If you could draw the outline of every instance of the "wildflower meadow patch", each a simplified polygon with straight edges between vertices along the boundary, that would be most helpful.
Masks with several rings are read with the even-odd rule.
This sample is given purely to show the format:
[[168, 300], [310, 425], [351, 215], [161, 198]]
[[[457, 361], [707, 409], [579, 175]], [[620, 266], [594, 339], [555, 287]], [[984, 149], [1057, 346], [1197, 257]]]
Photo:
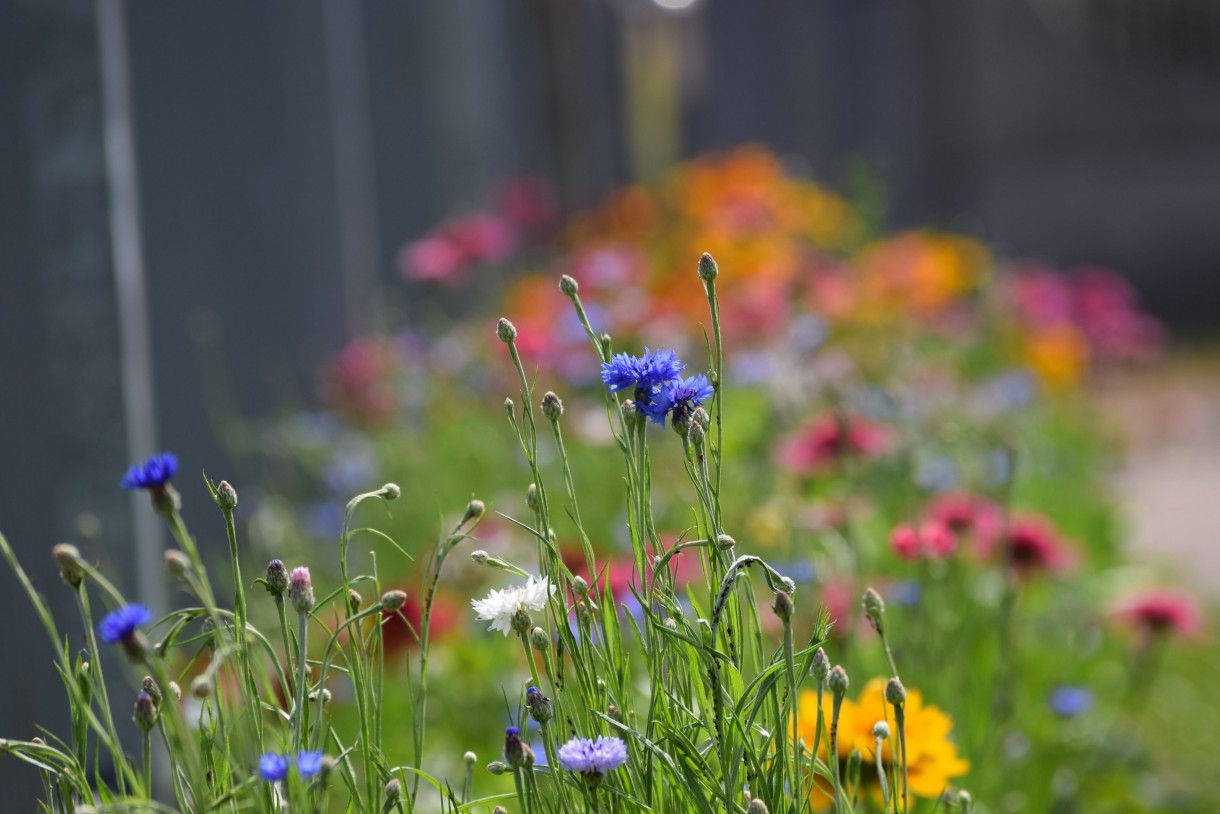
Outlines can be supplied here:
[[[132, 466], [120, 485], [145, 491], [176, 542], [165, 554], [166, 577], [180, 592], [160, 616], [122, 593], [76, 545], [52, 549], [78, 617], [57, 620], [2, 536], [0, 545], [53, 645], [70, 712], [70, 729], [0, 740], [0, 757], [24, 762], [45, 781], [44, 810], [227, 812], [788, 812], [1214, 811], [1215, 795], [1194, 774], [1209, 750], [1179, 751], [1169, 724], [1203, 708], [1213, 692], [1205, 654], [1206, 617], [1194, 599], [1123, 562], [1102, 475], [1112, 455], [1085, 402], [1063, 390], [1083, 377], [1081, 357], [1037, 344], [1055, 334], [1074, 347], [1146, 347], [1153, 330], [1133, 317], [1120, 337], [1088, 330], [1097, 308], [1131, 303], [1094, 279], [1056, 311], [996, 339], [982, 314], [991, 296], [982, 246], [941, 234], [862, 242], [863, 221], [841, 199], [786, 177], [766, 155], [746, 151], [720, 163], [683, 168], [683, 182], [711, 193], [621, 197], [571, 228], [579, 256], [602, 224], [618, 235], [617, 258], [638, 258], [656, 211], [674, 207], [685, 235], [759, 228], [768, 237], [732, 246], [732, 257], [778, 276], [737, 281], [708, 254], [685, 259], [681, 278], [650, 277], [635, 309], [615, 268], [585, 266], [597, 285], [567, 274], [532, 293], [525, 319], [483, 323], [478, 336], [498, 357], [498, 372], [476, 377], [397, 365], [403, 345], [371, 340], [348, 352], [337, 376], [339, 419], [315, 415], [275, 429], [303, 459], [322, 460], [320, 481], [343, 498], [333, 512], [261, 497], [238, 504], [238, 489], [164, 453]], [[515, 242], [483, 219], [450, 222], [403, 255], [412, 280], [469, 279], [477, 261], [505, 257]], [[777, 281], [783, 296], [840, 293], [835, 328], [842, 352], [796, 341], [801, 317], [754, 318]], [[829, 253], [854, 251], [866, 273], [850, 286], [841, 267], [798, 282], [790, 235]], [[915, 281], [898, 341], [881, 342], [868, 305], [895, 312], [905, 306], [898, 280]], [[227, 562], [206, 560], [184, 516], [200, 533], [228, 541]], [[400, 405], [426, 426], [416, 434], [396, 422]], [[676, 320], [699, 340], [670, 347]], [[386, 369], [413, 386], [380, 390]], [[435, 535], [434, 494], [450, 501]], [[1010, 364], [1039, 355], [1031, 379]], [[727, 183], [735, 206], [715, 208]], [[379, 477], [396, 464], [405, 477]]]

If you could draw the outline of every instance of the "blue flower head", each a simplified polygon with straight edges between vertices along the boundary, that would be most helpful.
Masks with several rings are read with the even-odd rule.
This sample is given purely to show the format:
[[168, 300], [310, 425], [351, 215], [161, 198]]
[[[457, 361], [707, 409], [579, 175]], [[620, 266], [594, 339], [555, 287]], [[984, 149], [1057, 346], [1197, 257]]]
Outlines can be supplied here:
[[259, 758], [259, 775], [263, 780], [271, 782], [284, 780], [288, 772], [288, 762], [285, 757], [274, 753], [267, 753]]
[[655, 423], [664, 425], [666, 415], [672, 412], [675, 419], [689, 417], [694, 410], [714, 395], [714, 389], [703, 374], [696, 375], [665, 384], [648, 404], [643, 404], [638, 408]]
[[126, 489], [152, 489], [162, 487], [169, 482], [177, 471], [178, 463], [176, 456], [169, 452], [164, 452], [152, 456], [140, 463], [134, 464], [130, 467], [121, 482], [122, 487]]
[[1053, 689], [1048, 699], [1048, 703], [1052, 711], [1057, 715], [1065, 718], [1076, 717], [1087, 712], [1093, 706], [1093, 693], [1085, 687], [1069, 685], [1063, 685]]
[[101, 639], [108, 644], [115, 644], [129, 640], [135, 633], [139, 627], [151, 621], [152, 615], [148, 608], [139, 604], [128, 604], [116, 609], [105, 616], [98, 625], [98, 632]]
[[573, 738], [559, 748], [557, 756], [559, 764], [563, 769], [589, 775], [601, 776], [623, 765], [627, 760], [628, 754], [624, 743], [620, 738], [599, 736], [596, 740], [581, 738]]
[[322, 768], [324, 755], [322, 751], [301, 751], [297, 757], [297, 766], [299, 774], [303, 777], [312, 777], [320, 772]]
[[609, 393], [617, 392], [635, 387], [637, 395], [642, 394], [645, 401], [650, 400], [650, 394], [662, 385], [677, 378], [686, 365], [678, 361], [673, 350], [650, 351], [646, 346], [644, 357], [631, 356], [625, 353], [620, 353], [614, 356], [611, 361], [602, 364], [601, 377]]

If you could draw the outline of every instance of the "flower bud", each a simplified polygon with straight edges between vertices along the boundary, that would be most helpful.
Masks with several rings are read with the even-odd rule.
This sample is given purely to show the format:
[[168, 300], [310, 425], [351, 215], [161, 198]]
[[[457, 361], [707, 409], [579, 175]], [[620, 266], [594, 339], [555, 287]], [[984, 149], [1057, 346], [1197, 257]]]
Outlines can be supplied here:
[[576, 280], [567, 274], [561, 276], [559, 286], [561, 293], [570, 298], [575, 297], [579, 290], [579, 286]]
[[296, 611], [301, 614], [307, 613], [313, 608], [315, 601], [314, 591], [312, 586], [310, 573], [307, 567], [301, 566], [296, 568], [291, 572], [288, 593], [289, 600]]
[[885, 608], [883, 599], [877, 591], [870, 587], [865, 590], [862, 602], [862, 605], [866, 615], [876, 630], [882, 631], [882, 619]]
[[545, 630], [540, 627], [534, 627], [530, 633], [530, 642], [533, 649], [539, 652], [546, 652], [549, 648], [551, 644], [551, 639]]
[[523, 608], [518, 608], [513, 614], [510, 619], [510, 625], [513, 630], [519, 634], [527, 634], [533, 627], [532, 618], [527, 610]]
[[793, 604], [790, 595], [783, 591], [776, 591], [772, 609], [776, 616], [785, 622], [789, 622], [791, 618], [793, 610]]
[[527, 507], [533, 511], [538, 511], [541, 505], [539, 499], [537, 486], [535, 483], [531, 483], [527, 488], [526, 499]]
[[885, 697], [886, 701], [895, 706], [902, 705], [906, 699], [906, 690], [898, 677], [894, 677], [889, 679], [885, 687]]
[[505, 318], [500, 318], [497, 324], [497, 337], [503, 342], [507, 344], [512, 343], [515, 339], [517, 335], [517, 331], [514, 325], [510, 321]]
[[358, 612], [363, 604], [363, 598], [361, 594], [354, 589], [349, 589], [348, 596], [348, 603], [350, 611], [354, 614]]
[[747, 814], [769, 814], [769, 810], [764, 802], [761, 798], [755, 798], [751, 800], [747, 809]]
[[701, 426], [705, 431], [709, 429], [710, 425], [710, 416], [706, 409], [702, 407], [697, 407], [692, 413], [692, 420]]
[[265, 576], [267, 591], [276, 597], [280, 597], [289, 588], [289, 576], [286, 568], [283, 562], [278, 559], [272, 559], [268, 564]]
[[381, 598], [381, 606], [383, 611], [391, 613], [397, 611], [405, 605], [407, 598], [406, 592], [401, 590], [391, 590], [384, 593]]
[[541, 404], [541, 411], [546, 418], [553, 422], [558, 420], [562, 415], [564, 410], [562, 402], [554, 392], [549, 391], [544, 394]]
[[172, 575], [180, 579], [184, 579], [191, 569], [191, 563], [187, 555], [179, 549], [167, 549], [164, 554], [164, 560], [167, 571]]
[[537, 687], [532, 686], [528, 688], [526, 695], [526, 703], [532, 718], [540, 724], [545, 723], [553, 717], [553, 708], [551, 700], [543, 695]]
[[[321, 699], [324, 706], [329, 704], [332, 698], [332, 694], [330, 690], [322, 687], [321, 692]], [[320, 693], [316, 690], [308, 693], [308, 699], [310, 703], [316, 703]]]
[[191, 687], [192, 695], [196, 698], [201, 699], [205, 699], [211, 696], [213, 689], [211, 683], [205, 675], [199, 675], [192, 680]]
[[874, 737], [881, 740], [889, 739], [890, 733], [890, 729], [888, 723], [882, 720], [875, 723], [872, 730]]
[[830, 671], [830, 665], [829, 660], [823, 648], [820, 647], [814, 652], [811, 667], [811, 673], [817, 682], [825, 681]]
[[137, 696], [133, 712], [133, 720], [141, 730], [147, 732], [155, 725], [158, 711], [157, 706], [152, 696], [146, 692], [140, 692]]
[[779, 581], [783, 590], [790, 595], [795, 593], [796, 589], [796, 584], [794, 580], [787, 576], [781, 576]]
[[401, 800], [403, 791], [401, 781], [396, 778], [393, 778], [386, 783], [384, 790], [387, 809], [398, 803]]
[[215, 499], [218, 505], [225, 511], [232, 511], [236, 506], [238, 501], [237, 494], [233, 486], [223, 479], [216, 487], [216, 494]]
[[589, 591], [589, 584], [582, 576], [575, 576], [572, 582], [573, 591], [579, 596], [583, 597], [587, 595]]
[[963, 814], [970, 814], [973, 809], [973, 796], [967, 791], [963, 789], [958, 791], [958, 803], [962, 810]]
[[492, 809], [492, 814], [509, 814], [506, 808], [502, 806], [497, 805]]
[[504, 402], [504, 406], [506, 413], [510, 419], [515, 418], [514, 408], [514, 404], [511, 398], [506, 398]]
[[697, 452], [701, 452], [705, 442], [706, 432], [703, 426], [697, 422], [692, 422], [688, 431], [688, 440]]
[[467, 751], [464, 755], [464, 762], [469, 766], [473, 766], [477, 761], [477, 755], [471, 751]]
[[612, 343], [611, 336], [607, 333], [604, 332], [599, 335], [598, 341], [602, 351], [603, 357], [608, 360], [612, 357]]
[[485, 512], [486, 506], [482, 500], [472, 499], [468, 504], [459, 526], [463, 526], [472, 520], [481, 519]]
[[504, 753], [508, 765], [514, 769], [523, 768], [526, 764], [526, 747], [521, 738], [517, 727], [509, 726], [506, 730]]
[[78, 587], [84, 579], [85, 573], [80, 552], [75, 546], [67, 543], [62, 543], [54, 546], [52, 550], [53, 556], [59, 565], [61, 578], [68, 585], [74, 588]]
[[697, 272], [700, 279], [706, 282], [713, 282], [718, 276], [718, 267], [711, 255], [708, 253], [703, 253], [699, 260]]
[[171, 681], [168, 684], [168, 690], [174, 697], [175, 701], [181, 701], [182, 695], [181, 689], [177, 682]]
[[629, 429], [637, 427], [641, 417], [632, 399], [624, 399], [620, 405], [621, 416], [625, 426]]
[[482, 565], [487, 563], [489, 559], [488, 553], [485, 550], [479, 549], [471, 552], [470, 556], [472, 561], [477, 564]]
[[849, 678], [847, 673], [841, 665], [836, 665], [830, 672], [827, 681], [827, 686], [835, 696], [841, 696], [845, 694], [849, 686]]
[[727, 534], [721, 534], [717, 536], [716, 541], [717, 548], [722, 551], [732, 551], [736, 544], [736, 542], [734, 538]]
[[675, 433], [681, 437], [688, 435], [692, 422], [691, 414], [688, 410], [675, 408], [671, 414], [671, 428]]
[[508, 772], [510, 768], [505, 762], [497, 760], [489, 763], [486, 767], [487, 771], [492, 774], [498, 776], [502, 775]]
[[162, 699], [162, 693], [151, 676], [145, 676], [142, 683], [142, 691], [151, 697], [155, 705], [160, 706]]
[[387, 501], [398, 500], [401, 496], [401, 488], [396, 484], [391, 482], [383, 485], [377, 494]]

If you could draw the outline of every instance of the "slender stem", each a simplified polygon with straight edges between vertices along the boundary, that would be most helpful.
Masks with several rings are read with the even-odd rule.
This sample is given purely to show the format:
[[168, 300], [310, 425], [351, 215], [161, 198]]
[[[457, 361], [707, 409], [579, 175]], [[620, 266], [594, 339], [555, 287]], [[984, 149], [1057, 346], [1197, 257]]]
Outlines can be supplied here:
[[832, 716], [828, 749], [830, 753], [832, 778], [835, 806], [837, 812], [843, 812], [843, 798], [839, 774], [838, 739], [838, 727], [841, 707], [843, 698], [842, 694], [836, 692], [833, 699]]
[[[790, 619], [784, 619], [784, 649], [785, 665], [789, 690], [789, 709], [792, 731], [795, 735], [797, 730], [798, 718], [797, 696], [798, 688], [796, 677], [793, 649], [793, 639]], [[799, 789], [801, 782], [800, 777], [801, 751], [797, 743], [792, 750], [792, 773], [788, 788], [793, 789]], [[781, 744], [787, 743], [788, 738], [781, 738]]]
[[253, 675], [247, 639], [247, 629], [248, 617], [243, 582], [240, 569], [235, 523], [232, 508], [223, 508], [223, 512], [230, 549], [235, 590], [234, 606], [236, 621], [235, 638], [247, 699], [254, 704], [252, 715], [259, 753], [263, 750], [262, 712], [259, 706], [257, 685]]
[[142, 733], [143, 763], [143, 774], [145, 781], [145, 787], [149, 798], [151, 799], [153, 794], [152, 775], [151, 729], [145, 729]]
[[286, 662], [288, 670], [283, 671], [289, 682], [284, 688], [285, 698], [295, 698], [293, 683], [293, 645], [288, 627], [286, 605], [282, 595], [276, 595], [275, 600], [277, 607]]
[[905, 814], [909, 814], [910, 809], [909, 802], [909, 764], [906, 746], [904, 704], [896, 704], [895, 709], [895, 719], [901, 755], [902, 767], [902, 789], [903, 809]]
[[[298, 666], [294, 718], [294, 749], [299, 753], [301, 746], [301, 735], [305, 705], [306, 687], [307, 632], [308, 613], [299, 611], [298, 637]], [[345, 595], [343, 604], [347, 604]], [[319, 698], [322, 693], [319, 689]]]
[[875, 760], [877, 768], [877, 772], [883, 801], [882, 810], [884, 812], [888, 809], [889, 801], [888, 785], [886, 779], [886, 772], [883, 762], [882, 755], [883, 739], [879, 737], [875, 737]]

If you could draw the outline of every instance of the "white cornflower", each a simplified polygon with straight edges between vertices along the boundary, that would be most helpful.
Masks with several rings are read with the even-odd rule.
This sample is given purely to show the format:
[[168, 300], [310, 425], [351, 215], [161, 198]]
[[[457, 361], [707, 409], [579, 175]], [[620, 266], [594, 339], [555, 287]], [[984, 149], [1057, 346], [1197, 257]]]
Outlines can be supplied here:
[[531, 576], [526, 585], [502, 590], [492, 589], [486, 598], [472, 600], [472, 607], [478, 614], [477, 619], [491, 621], [490, 630], [499, 630], [507, 637], [512, 630], [511, 621], [514, 614], [520, 611], [540, 611], [546, 606], [549, 596], [554, 593], [555, 586], [546, 578], [537, 579]]

